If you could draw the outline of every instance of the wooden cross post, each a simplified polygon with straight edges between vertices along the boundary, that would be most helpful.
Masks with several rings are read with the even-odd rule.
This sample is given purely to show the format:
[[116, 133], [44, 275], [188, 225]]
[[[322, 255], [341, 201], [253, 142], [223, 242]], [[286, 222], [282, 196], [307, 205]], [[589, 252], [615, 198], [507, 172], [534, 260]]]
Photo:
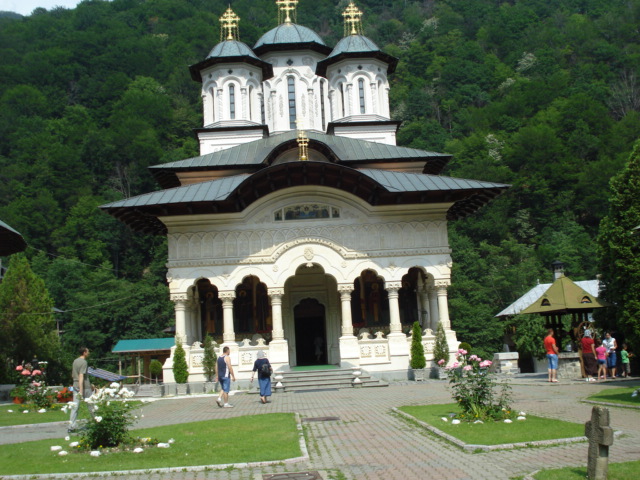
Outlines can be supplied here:
[[613, 430], [609, 425], [609, 409], [601, 406], [593, 406], [591, 420], [585, 423], [585, 435], [589, 440], [588, 454], [587, 478], [591, 480], [606, 480], [608, 467], [609, 448], [613, 443]]

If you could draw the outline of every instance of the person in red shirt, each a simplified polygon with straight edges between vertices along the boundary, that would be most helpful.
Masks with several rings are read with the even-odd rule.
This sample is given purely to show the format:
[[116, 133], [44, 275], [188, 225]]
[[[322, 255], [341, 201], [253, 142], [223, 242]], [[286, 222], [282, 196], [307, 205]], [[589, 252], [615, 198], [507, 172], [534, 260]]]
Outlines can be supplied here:
[[595, 381], [595, 377], [597, 376], [597, 368], [596, 355], [594, 341], [592, 337], [591, 330], [585, 329], [583, 338], [581, 339], [582, 355], [584, 369], [587, 381]]
[[544, 339], [544, 347], [546, 352], [546, 356], [548, 360], [548, 381], [550, 382], [557, 383], [558, 354], [558, 350], [554, 336], [554, 330], [549, 327], [547, 335]]

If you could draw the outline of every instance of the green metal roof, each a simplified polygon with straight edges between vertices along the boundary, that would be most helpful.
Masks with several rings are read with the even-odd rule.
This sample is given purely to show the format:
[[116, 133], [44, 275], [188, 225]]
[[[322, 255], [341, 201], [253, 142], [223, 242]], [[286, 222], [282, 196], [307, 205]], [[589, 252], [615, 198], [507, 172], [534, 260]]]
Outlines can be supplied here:
[[0, 256], [5, 256], [25, 250], [27, 246], [26, 242], [21, 234], [5, 223], [0, 220]]
[[175, 340], [172, 336], [167, 338], [140, 339], [120, 340], [113, 349], [111, 353], [127, 353], [162, 350], [170, 350], [175, 344]]
[[261, 36], [252, 49], [260, 56], [267, 52], [275, 50], [280, 51], [284, 50], [309, 49], [326, 54], [331, 53], [331, 48], [327, 46], [317, 33], [307, 27], [291, 23], [284, 23], [272, 29]]
[[[449, 159], [451, 155], [357, 139], [309, 131], [307, 135], [310, 141], [309, 147], [311, 151], [316, 146], [324, 146], [334, 155], [335, 159], [345, 163], [360, 162], [410, 160], [427, 160], [435, 158]], [[297, 138], [297, 130], [292, 130], [287, 132], [235, 146], [227, 149], [183, 160], [149, 167], [153, 170], [172, 170], [214, 168], [264, 164], [274, 152], [275, 148], [287, 142], [294, 142]]]

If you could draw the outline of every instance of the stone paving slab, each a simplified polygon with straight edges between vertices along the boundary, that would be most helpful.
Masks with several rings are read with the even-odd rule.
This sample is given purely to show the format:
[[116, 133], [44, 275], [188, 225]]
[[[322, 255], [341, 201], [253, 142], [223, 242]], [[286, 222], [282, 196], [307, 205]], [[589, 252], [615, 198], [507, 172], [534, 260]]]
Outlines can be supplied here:
[[[506, 480], [515, 476], [528, 474], [538, 469], [586, 465], [587, 444], [560, 445], [542, 448], [528, 448], [477, 453], [464, 452], [449, 443], [399, 419], [391, 411], [392, 407], [452, 402], [445, 381], [429, 380], [421, 383], [405, 382], [382, 389], [344, 389], [331, 392], [299, 393], [282, 393], [274, 395], [270, 404], [262, 405], [254, 395], [232, 395], [233, 409], [219, 409], [215, 403], [215, 396], [209, 395], [155, 401], [144, 405], [143, 415], [137, 426], [142, 428], [248, 415], [257, 415], [275, 412], [296, 412], [303, 418], [340, 417], [339, 421], [303, 422], [303, 428], [306, 436], [309, 459], [301, 463], [226, 469], [222, 471], [214, 468], [199, 472], [181, 471], [134, 475], [104, 474], [101, 478], [117, 480], [129, 479], [134, 480], [260, 480], [266, 475], [313, 471], [320, 471], [325, 479], [370, 480], [405, 480], [426, 478], [460, 480]], [[589, 419], [592, 406], [580, 401], [591, 394], [604, 388], [620, 387], [620, 382], [603, 383], [568, 381], [551, 384], [540, 378], [513, 381], [513, 407], [531, 414], [581, 423]], [[617, 438], [610, 450], [610, 459], [613, 463], [640, 459], [640, 419], [637, 410], [611, 408], [611, 427], [624, 433], [623, 438]], [[13, 443], [45, 438], [63, 438], [66, 434], [66, 426], [45, 424], [36, 427], [13, 429], [10, 435], [0, 434], [0, 443]], [[68, 475], [69, 479], [87, 477]]]

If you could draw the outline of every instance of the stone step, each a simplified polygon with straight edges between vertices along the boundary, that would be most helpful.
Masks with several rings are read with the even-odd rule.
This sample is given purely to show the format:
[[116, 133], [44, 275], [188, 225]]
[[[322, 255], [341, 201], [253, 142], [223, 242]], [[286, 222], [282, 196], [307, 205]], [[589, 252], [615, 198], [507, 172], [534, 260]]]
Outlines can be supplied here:
[[[353, 369], [328, 369], [326, 370], [294, 371], [288, 372], [279, 372], [284, 377], [281, 381], [285, 391], [299, 391], [319, 389], [330, 389], [353, 388]], [[387, 386], [388, 384], [372, 377], [366, 372], [362, 370], [359, 386], [366, 387], [372, 387]], [[272, 383], [277, 381], [272, 377]]]

